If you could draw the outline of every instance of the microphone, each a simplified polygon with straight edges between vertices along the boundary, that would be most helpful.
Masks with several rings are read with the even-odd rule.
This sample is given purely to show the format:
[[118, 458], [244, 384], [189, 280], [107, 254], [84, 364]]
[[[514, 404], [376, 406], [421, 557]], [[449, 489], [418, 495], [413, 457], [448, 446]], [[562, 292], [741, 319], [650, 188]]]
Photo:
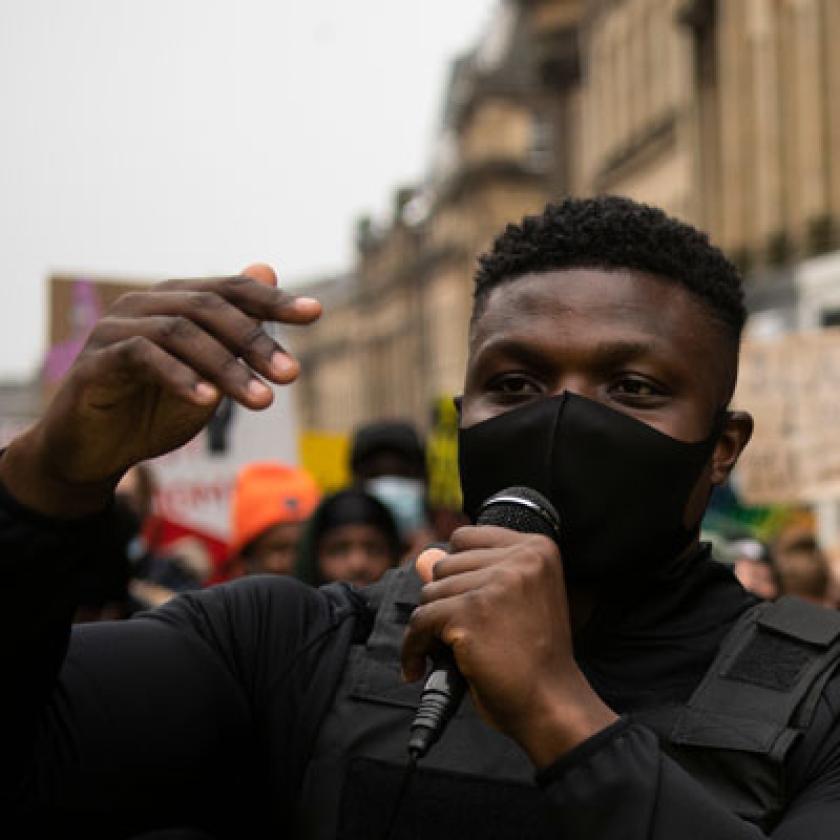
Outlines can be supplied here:
[[[412, 763], [422, 758], [441, 735], [448, 722], [458, 709], [466, 689], [466, 681], [460, 673], [451, 650], [446, 648], [432, 658], [432, 673], [427, 678], [410, 732], [408, 751]], [[480, 508], [476, 524], [497, 526], [523, 533], [541, 534], [559, 543], [560, 535], [560, 518], [553, 505], [538, 492], [526, 487], [517, 486], [500, 491], [485, 501]]]

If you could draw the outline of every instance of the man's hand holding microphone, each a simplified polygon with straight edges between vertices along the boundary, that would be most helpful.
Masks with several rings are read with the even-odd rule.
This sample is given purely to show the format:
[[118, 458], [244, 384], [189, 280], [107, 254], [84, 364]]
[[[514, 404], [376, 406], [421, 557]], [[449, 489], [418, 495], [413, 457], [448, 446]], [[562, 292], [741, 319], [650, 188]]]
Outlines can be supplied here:
[[485, 525], [459, 528], [451, 537], [449, 554], [439, 549], [429, 549], [418, 557], [417, 571], [424, 582], [421, 605], [414, 611], [404, 640], [402, 664], [405, 680], [412, 681], [424, 678], [427, 656], [434, 656], [442, 642], [450, 649], [468, 687], [475, 706], [487, 723], [517, 741], [537, 768], [546, 767], [566, 752], [617, 720], [617, 716], [595, 693], [574, 661], [568, 602], [559, 550], [555, 541], [541, 534], [521, 533], [505, 527]]

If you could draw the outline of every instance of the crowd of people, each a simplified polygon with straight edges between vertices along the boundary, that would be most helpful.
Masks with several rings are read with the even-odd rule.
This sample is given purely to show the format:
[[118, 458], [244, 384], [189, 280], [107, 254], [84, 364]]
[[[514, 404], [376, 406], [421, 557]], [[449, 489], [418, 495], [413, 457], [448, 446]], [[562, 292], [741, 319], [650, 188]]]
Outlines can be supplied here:
[[714, 541], [716, 559], [731, 568], [744, 588], [763, 600], [773, 600], [786, 595], [793, 595], [823, 607], [840, 609], [840, 592], [828, 558], [813, 531], [796, 527], [782, 531], [769, 543], [754, 537], [744, 537], [727, 541], [720, 539]]
[[363, 425], [354, 432], [348, 463], [349, 486], [323, 494], [312, 474], [303, 467], [277, 462], [254, 462], [240, 468], [231, 492], [229, 542], [224, 560], [216, 565], [198, 537], [184, 537], [164, 545], [159, 541], [160, 521], [154, 510], [155, 481], [153, 467], [144, 462], [131, 468], [116, 487], [114, 513], [119, 527], [110, 529], [98, 555], [85, 572], [76, 622], [126, 618], [141, 609], [158, 606], [178, 594], [247, 575], [264, 574], [291, 575], [315, 587], [337, 580], [364, 586], [379, 580], [386, 571], [416, 557], [425, 546], [446, 541], [455, 527], [468, 521], [460, 512], [449, 511], [447, 517], [435, 516], [428, 503], [425, 445], [414, 425], [406, 421], [386, 420]]

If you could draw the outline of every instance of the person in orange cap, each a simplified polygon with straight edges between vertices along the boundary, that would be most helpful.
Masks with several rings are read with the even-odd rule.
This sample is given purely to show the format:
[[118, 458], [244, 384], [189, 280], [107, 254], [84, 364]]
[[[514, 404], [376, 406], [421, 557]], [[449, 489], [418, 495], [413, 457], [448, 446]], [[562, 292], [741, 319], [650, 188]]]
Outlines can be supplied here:
[[304, 523], [319, 503], [320, 493], [314, 478], [304, 469], [275, 462], [260, 462], [250, 464], [241, 469], [237, 477], [233, 495], [230, 558], [230, 565], [232, 574], [290, 574], [293, 568], [297, 543]]

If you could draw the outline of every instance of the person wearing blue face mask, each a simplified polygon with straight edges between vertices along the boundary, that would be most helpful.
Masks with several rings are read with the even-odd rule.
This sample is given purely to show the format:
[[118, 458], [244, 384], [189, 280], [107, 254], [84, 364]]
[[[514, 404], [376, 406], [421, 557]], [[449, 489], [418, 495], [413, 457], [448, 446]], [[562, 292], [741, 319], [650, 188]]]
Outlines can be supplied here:
[[402, 780], [408, 735], [430, 656], [447, 645], [470, 689], [459, 712], [419, 767], [393, 826], [392, 838], [564, 838], [610, 840], [830, 840], [840, 824], [840, 615], [791, 599], [759, 604], [699, 541], [700, 521], [712, 488], [725, 481], [750, 437], [752, 418], [730, 408], [745, 310], [739, 274], [703, 234], [653, 208], [614, 196], [567, 200], [505, 229], [479, 264], [460, 419], [461, 479], [466, 512], [473, 517], [488, 496], [515, 483], [539, 491], [558, 510], [559, 540], [487, 525], [458, 529], [431, 569], [404, 565], [367, 588], [334, 583], [318, 590], [286, 577], [252, 578], [189, 594], [128, 622], [69, 629], [73, 584], [97, 529], [107, 526], [112, 488], [128, 465], [186, 442], [205, 425], [223, 393], [256, 410], [272, 399], [260, 377], [282, 384], [296, 378], [298, 366], [258, 326], [265, 319], [307, 324], [320, 313], [317, 302], [283, 296], [270, 269], [252, 265], [240, 279], [174, 282], [120, 301], [100, 324], [42, 420], [0, 458], [0, 537], [6, 584], [2, 764], [7, 810], [56, 820], [64, 831], [95, 816], [117, 815], [136, 832], [187, 825], [218, 837], [383, 838]]
[[389, 510], [397, 523], [406, 556], [412, 559], [426, 545], [434, 540], [429, 528], [426, 501], [426, 482], [427, 474], [425, 448], [414, 426], [406, 421], [394, 420], [382, 420], [361, 426], [354, 432], [350, 455], [351, 474], [353, 483], [379, 499]]

